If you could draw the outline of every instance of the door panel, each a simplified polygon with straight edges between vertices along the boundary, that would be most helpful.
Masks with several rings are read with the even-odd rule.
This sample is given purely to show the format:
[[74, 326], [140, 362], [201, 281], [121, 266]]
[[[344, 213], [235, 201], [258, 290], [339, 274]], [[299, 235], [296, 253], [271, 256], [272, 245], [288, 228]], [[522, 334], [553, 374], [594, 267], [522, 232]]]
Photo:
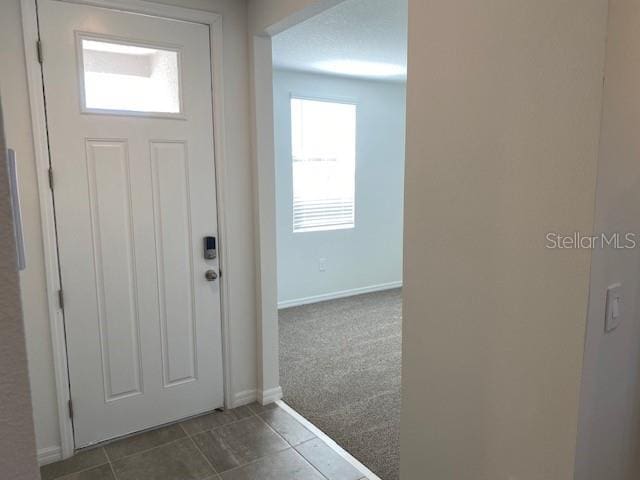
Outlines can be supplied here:
[[81, 447], [218, 408], [223, 405], [222, 356], [219, 283], [205, 280], [206, 270], [218, 270], [218, 259], [204, 260], [202, 238], [217, 235], [209, 33], [208, 26], [53, 0], [38, 0], [40, 32], [46, 57], [43, 68], [51, 158], [55, 179], [54, 193], [61, 276], [65, 297], [65, 320], [76, 447]]
[[135, 254], [132, 232], [131, 183], [128, 169], [129, 165], [128, 146], [126, 141], [87, 140], [86, 147], [91, 224], [97, 292], [97, 311], [101, 346], [100, 350], [106, 401], [113, 401], [120, 398], [141, 393], [141, 351], [139, 341], [139, 321], [134, 260]]
[[164, 385], [169, 386], [196, 379], [194, 303], [195, 301], [191, 277], [192, 267], [191, 210], [188, 196], [190, 191], [186, 150], [186, 146], [180, 142], [151, 142], [151, 163], [153, 182], [154, 214], [156, 229], [161, 328], [163, 353], [162, 358]]

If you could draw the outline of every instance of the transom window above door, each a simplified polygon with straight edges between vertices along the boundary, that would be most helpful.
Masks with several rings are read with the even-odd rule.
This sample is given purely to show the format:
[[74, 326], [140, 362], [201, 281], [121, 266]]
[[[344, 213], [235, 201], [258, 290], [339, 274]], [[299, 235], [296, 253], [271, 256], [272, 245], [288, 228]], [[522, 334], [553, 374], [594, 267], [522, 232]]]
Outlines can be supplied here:
[[82, 111], [90, 113], [100, 113], [138, 115], [162, 115], [177, 116], [182, 113], [181, 102], [180, 67], [180, 52], [176, 50], [79, 35], [79, 42], [82, 94]]
[[293, 186], [293, 232], [305, 232], [327, 230], [347, 229], [355, 227], [355, 175], [356, 153], [356, 104], [348, 103], [298, 98], [291, 98], [292, 166]]

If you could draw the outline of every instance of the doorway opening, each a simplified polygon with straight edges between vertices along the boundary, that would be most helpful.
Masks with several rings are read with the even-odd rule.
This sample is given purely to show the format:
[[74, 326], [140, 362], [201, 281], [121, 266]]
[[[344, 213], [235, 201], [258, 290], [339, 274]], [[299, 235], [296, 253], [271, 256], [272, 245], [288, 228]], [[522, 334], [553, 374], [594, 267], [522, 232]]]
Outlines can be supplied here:
[[384, 480], [399, 479], [399, 446], [404, 160], [407, 8], [406, 0], [347, 0], [272, 37], [278, 326], [280, 382], [284, 401], [329, 436]]

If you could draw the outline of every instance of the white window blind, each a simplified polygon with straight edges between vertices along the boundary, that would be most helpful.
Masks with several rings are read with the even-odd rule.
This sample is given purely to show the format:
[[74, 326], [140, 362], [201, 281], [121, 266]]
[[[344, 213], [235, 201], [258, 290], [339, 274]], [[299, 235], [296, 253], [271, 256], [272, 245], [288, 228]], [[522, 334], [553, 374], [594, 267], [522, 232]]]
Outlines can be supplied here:
[[315, 100], [291, 98], [292, 140], [293, 200], [293, 231], [298, 232], [353, 228], [355, 221], [355, 163], [356, 141], [356, 106], [352, 104]]

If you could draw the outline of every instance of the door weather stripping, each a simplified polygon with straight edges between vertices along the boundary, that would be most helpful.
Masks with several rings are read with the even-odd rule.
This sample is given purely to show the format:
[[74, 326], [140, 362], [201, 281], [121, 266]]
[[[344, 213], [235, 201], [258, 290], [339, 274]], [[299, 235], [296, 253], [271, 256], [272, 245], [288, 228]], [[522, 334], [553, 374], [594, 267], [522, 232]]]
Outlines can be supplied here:
[[43, 55], [42, 44], [40, 40], [37, 40], [36, 45], [37, 55], [38, 61], [41, 65], [43, 62]]

